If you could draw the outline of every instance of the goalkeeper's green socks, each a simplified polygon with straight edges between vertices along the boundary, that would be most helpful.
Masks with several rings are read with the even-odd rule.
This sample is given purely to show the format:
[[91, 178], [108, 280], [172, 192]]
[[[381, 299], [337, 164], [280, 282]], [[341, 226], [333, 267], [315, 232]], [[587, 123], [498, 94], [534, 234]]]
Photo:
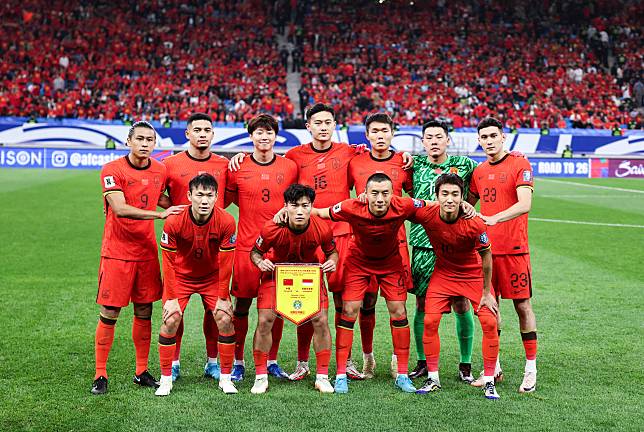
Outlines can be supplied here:
[[463, 314], [455, 313], [456, 321], [456, 330], [459, 343], [460, 355], [460, 363], [471, 363], [473, 342], [474, 326], [474, 315], [471, 308]]
[[417, 357], [419, 361], [425, 361], [426, 359], [424, 349], [423, 341], [424, 325], [424, 321], [425, 313], [421, 311], [416, 310], [413, 322], [414, 334], [415, 346], [416, 344]]

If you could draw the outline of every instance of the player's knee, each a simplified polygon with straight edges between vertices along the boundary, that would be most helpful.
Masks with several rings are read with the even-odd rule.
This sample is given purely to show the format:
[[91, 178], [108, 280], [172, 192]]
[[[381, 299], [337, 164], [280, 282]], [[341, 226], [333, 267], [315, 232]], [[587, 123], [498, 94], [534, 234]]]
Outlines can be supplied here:
[[162, 327], [162, 332], [170, 334], [176, 334], [182, 319], [181, 314], [176, 313], [171, 316], [167, 318]]
[[105, 306], [101, 306], [100, 309], [100, 315], [105, 318], [112, 320], [116, 320], [119, 316], [121, 308], [117, 307]]
[[139, 318], [144, 319], [148, 319], [152, 316], [152, 312], [153, 308], [151, 303], [146, 303], [148, 304], [134, 304], [134, 315]]
[[262, 333], [271, 332], [275, 320], [275, 316], [271, 313], [260, 313], [258, 317], [258, 330]]
[[218, 311], [214, 318], [217, 326], [220, 331], [227, 333], [229, 333], [233, 328], [232, 318], [226, 313], [222, 311]]
[[425, 314], [424, 321], [424, 325], [426, 330], [430, 333], [437, 333], [442, 316], [442, 314], [433, 313]]
[[328, 318], [325, 313], [322, 313], [322, 312], [317, 315], [311, 320], [312, 324], [315, 328], [321, 328], [328, 327]]
[[497, 324], [496, 319], [491, 313], [483, 313], [483, 309], [479, 314], [479, 318], [481, 325], [483, 333], [497, 334]]
[[515, 300], [514, 302], [514, 306], [516, 311], [520, 316], [524, 316], [529, 314], [532, 313], [532, 309], [530, 299], [521, 299], [519, 300]]
[[342, 314], [347, 317], [353, 319], [357, 318], [358, 313], [359, 309], [359, 304], [356, 305], [354, 304], [346, 302], [343, 306]]

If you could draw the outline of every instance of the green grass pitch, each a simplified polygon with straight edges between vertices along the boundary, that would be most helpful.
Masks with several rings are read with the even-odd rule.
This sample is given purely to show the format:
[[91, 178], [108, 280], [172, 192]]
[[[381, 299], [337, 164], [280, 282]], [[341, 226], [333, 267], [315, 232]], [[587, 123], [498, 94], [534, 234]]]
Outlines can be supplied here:
[[[313, 378], [295, 384], [271, 381], [269, 393], [257, 397], [250, 394], [253, 372], [250, 340], [256, 314], [252, 313], [247, 348], [248, 375], [236, 396], [224, 396], [213, 381], [202, 378], [205, 350], [201, 328], [202, 308], [196, 297], [188, 308], [182, 359], [183, 376], [168, 398], [154, 398], [153, 391], [133, 386], [134, 351], [130, 336], [132, 308], [123, 309], [108, 367], [110, 374], [110, 393], [102, 398], [89, 395], [93, 374], [93, 340], [99, 307], [94, 303], [103, 220], [99, 174], [95, 171], [48, 171], [0, 169], [0, 291], [3, 297], [0, 318], [0, 430], [77, 430], [100, 431], [192, 430], [277, 431], [322, 430], [351, 431], [454, 430], [643, 430], [644, 340], [644, 181], [606, 179], [536, 180], [536, 191], [530, 228], [534, 286], [534, 304], [539, 330], [539, 382], [536, 394], [518, 395], [524, 360], [516, 316], [509, 301], [502, 304], [504, 319], [500, 356], [506, 379], [498, 387], [501, 401], [486, 401], [479, 390], [456, 381], [458, 354], [453, 317], [446, 317], [442, 323], [441, 393], [427, 397], [396, 392], [388, 372], [391, 339], [383, 300], [378, 304], [375, 349], [378, 366], [375, 380], [352, 383], [349, 395], [319, 395], [313, 388]], [[290, 372], [295, 365], [295, 328], [287, 323], [281, 349], [281, 364]], [[159, 376], [155, 337], [160, 321], [160, 307], [157, 303], [153, 319], [153, 342], [149, 364], [154, 375]], [[474, 370], [481, 370], [480, 329], [475, 329]], [[600, 225], [570, 224], [540, 219], [593, 222]], [[354, 352], [359, 353], [359, 337], [356, 333]], [[407, 302], [413, 318], [414, 298]], [[410, 363], [416, 360], [413, 348]]]

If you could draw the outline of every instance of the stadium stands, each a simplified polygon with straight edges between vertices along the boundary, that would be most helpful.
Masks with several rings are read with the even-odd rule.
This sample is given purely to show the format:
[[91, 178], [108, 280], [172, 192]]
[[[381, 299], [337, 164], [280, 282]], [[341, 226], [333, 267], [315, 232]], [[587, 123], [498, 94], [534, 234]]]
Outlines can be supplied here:
[[611, 128], [616, 124], [640, 124], [644, 90], [641, 74], [644, 50], [641, 43], [643, 6], [639, 1], [490, 1], [486, 0], [356, 1], [205, 1], [200, 7], [181, 0], [109, 1], [9, 0], [0, 5], [0, 116], [24, 116], [61, 118], [185, 120], [192, 111], [208, 111], [219, 122], [242, 122], [261, 110], [288, 120], [299, 116], [287, 94], [286, 73], [276, 40], [277, 31], [288, 30], [295, 50], [291, 57], [301, 66], [300, 106], [321, 100], [337, 106], [340, 123], [360, 124], [368, 112], [385, 109], [401, 124], [415, 125], [430, 117], [444, 117], [456, 127], [470, 127], [489, 112], [500, 116], [508, 127], [570, 127]]

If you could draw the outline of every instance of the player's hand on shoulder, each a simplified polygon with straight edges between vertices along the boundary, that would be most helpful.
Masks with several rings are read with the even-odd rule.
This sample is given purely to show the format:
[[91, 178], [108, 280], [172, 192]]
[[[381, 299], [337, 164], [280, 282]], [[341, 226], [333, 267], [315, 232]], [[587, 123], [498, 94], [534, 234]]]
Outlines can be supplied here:
[[160, 218], [165, 220], [168, 216], [172, 215], [176, 215], [182, 212], [185, 207], [187, 207], [187, 205], [176, 205], [178, 206], [173, 206], [169, 207], [160, 214]]
[[354, 149], [356, 155], [359, 155], [365, 153], [369, 151], [368, 146], [365, 144], [351, 144], [351, 145]]
[[324, 273], [328, 273], [333, 272], [337, 270], [337, 266], [335, 261], [330, 259], [321, 264], [321, 269]]
[[491, 293], [484, 293], [479, 304], [479, 306], [477, 310], [477, 314], [485, 305], [494, 315], [498, 315], [498, 305], [494, 297]]
[[477, 214], [475, 207], [465, 201], [461, 202], [461, 208], [463, 212], [463, 218], [465, 219], [469, 219], [473, 218], [478, 215]]
[[228, 168], [229, 170], [234, 172], [240, 169], [241, 164], [243, 161], [246, 155], [244, 153], [240, 152], [233, 156], [230, 160], [228, 164]]
[[514, 150], [510, 152], [510, 155], [517, 157], [521, 157], [527, 159], [527, 158], [524, 153], [521, 152], [516, 150]]
[[275, 266], [272, 261], [271, 261], [267, 259], [262, 259], [257, 265], [260, 270], [264, 272], [270, 272], [274, 271], [275, 267]]
[[362, 203], [367, 203], [367, 196], [366, 192], [363, 192], [357, 196], [357, 199]]
[[287, 211], [285, 207], [284, 207], [278, 211], [274, 216], [273, 218], [273, 222], [278, 225], [283, 226], [288, 222], [288, 215]]
[[179, 304], [178, 299], [169, 299], [164, 303], [163, 308], [163, 315], [162, 313], [163, 322], [165, 322], [172, 316], [177, 313], [182, 316], [181, 309]]
[[407, 152], [403, 152], [402, 155], [403, 167], [402, 165], [403, 170], [408, 170], [414, 167], [414, 160], [413, 156], [409, 153]]

